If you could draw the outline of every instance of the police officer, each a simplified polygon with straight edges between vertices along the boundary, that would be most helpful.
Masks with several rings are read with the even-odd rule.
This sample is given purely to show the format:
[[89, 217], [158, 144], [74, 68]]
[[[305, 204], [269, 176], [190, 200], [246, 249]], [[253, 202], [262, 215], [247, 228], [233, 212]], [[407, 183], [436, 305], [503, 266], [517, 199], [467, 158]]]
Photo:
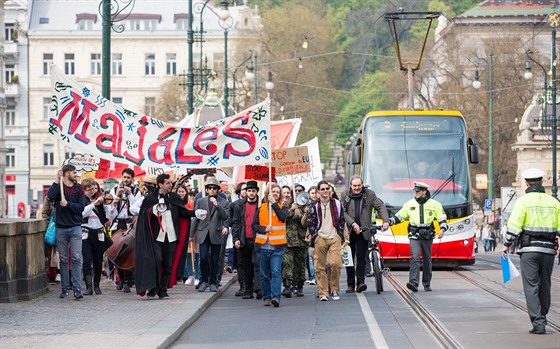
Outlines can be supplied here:
[[395, 216], [390, 219], [391, 225], [407, 220], [409, 221], [408, 234], [411, 255], [408, 288], [414, 292], [418, 292], [420, 257], [420, 251], [422, 251], [423, 261], [423, 267], [422, 282], [425, 291], [432, 291], [430, 284], [432, 276], [432, 263], [431, 258], [432, 244], [435, 233], [434, 220], [438, 221], [440, 228], [438, 235], [438, 239], [442, 239], [446, 230], [447, 230], [446, 215], [441, 204], [437, 201], [431, 198], [428, 189], [428, 184], [421, 182], [414, 182], [415, 198], [407, 201]]
[[560, 233], [560, 202], [546, 193], [542, 184], [544, 172], [535, 168], [530, 168], [523, 172], [527, 187], [525, 195], [519, 198], [516, 202], [507, 225], [507, 230], [502, 254], [504, 258], [513, 242], [517, 239], [518, 243], [517, 252], [520, 256], [520, 261], [522, 280], [529, 316], [533, 326], [529, 332], [535, 334], [542, 334], [546, 333], [545, 327], [547, 323], [546, 316], [549, 310], [551, 302], [551, 277], [557, 246], [557, 237]]

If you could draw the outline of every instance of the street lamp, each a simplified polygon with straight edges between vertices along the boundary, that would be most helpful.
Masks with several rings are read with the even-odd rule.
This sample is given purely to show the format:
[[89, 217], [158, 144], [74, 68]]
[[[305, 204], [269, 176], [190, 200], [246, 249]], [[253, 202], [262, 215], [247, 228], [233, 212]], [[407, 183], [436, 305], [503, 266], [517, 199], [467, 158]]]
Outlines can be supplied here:
[[[234, 97], [234, 101], [236, 105], [235, 111], [237, 112], [238, 106], [236, 102], [236, 95], [237, 97], [236, 88], [236, 75], [239, 68], [252, 59], [253, 55], [253, 54], [252, 50], [249, 50], [250, 54], [247, 58], [240, 63], [234, 70], [232, 74], [233, 82], [232, 92], [231, 96]], [[252, 81], [253, 78], [254, 80], [254, 73], [253, 73], [249, 71], [249, 67], [246, 67], [246, 69], [245, 76], [247, 80]]]
[[[493, 68], [493, 49], [491, 49], [488, 62], [489, 70], [488, 92], [489, 94], [489, 114], [488, 147], [488, 154], [489, 158], [488, 163], [488, 189], [488, 199], [493, 201], [494, 193], [494, 172], [493, 149], [493, 86], [492, 88], [493, 78], [492, 72]], [[479, 89], [481, 87], [481, 83], [479, 80], [478, 62], [475, 65], [476, 68], [475, 73], [475, 79], [472, 85], [475, 89]]]

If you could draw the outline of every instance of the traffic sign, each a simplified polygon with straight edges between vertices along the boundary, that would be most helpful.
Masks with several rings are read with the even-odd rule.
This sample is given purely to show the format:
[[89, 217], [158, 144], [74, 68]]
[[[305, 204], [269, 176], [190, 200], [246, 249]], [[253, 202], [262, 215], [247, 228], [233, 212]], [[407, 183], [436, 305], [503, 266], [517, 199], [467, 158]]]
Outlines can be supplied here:
[[485, 199], [484, 208], [486, 210], [492, 210], [492, 208], [493, 200], [491, 199]]

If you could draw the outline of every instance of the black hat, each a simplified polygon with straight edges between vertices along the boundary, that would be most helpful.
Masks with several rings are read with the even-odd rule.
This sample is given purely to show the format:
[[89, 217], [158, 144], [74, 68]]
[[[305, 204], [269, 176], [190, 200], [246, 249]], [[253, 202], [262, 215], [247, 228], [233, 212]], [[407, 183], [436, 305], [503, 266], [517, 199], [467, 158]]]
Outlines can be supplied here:
[[192, 188], [191, 188], [188, 193], [188, 195], [196, 195], [198, 191], [196, 189]]
[[252, 189], [256, 189], [258, 191], [259, 189], [257, 181], [251, 180], [246, 182], [246, 190]]

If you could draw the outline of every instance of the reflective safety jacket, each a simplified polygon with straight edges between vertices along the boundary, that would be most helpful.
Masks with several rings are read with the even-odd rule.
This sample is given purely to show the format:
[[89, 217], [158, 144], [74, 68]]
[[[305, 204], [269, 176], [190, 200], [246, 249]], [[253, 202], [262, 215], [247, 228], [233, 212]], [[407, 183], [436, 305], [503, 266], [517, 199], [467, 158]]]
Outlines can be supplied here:
[[526, 252], [539, 252], [549, 254], [556, 254], [556, 248], [555, 239], [560, 233], [560, 202], [551, 196], [545, 193], [543, 187], [539, 185], [535, 185], [528, 188], [525, 195], [517, 199], [507, 225], [507, 230], [504, 245], [509, 247], [517, 238], [518, 244], [516, 251], [519, 254]]
[[428, 197], [418, 199], [414, 198], [406, 202], [403, 206], [397, 213], [394, 218], [396, 223], [407, 220], [409, 221], [409, 232], [408, 237], [411, 239], [416, 239], [420, 238], [425, 239], [433, 239], [435, 236], [433, 221], [437, 220], [441, 228], [445, 231], [447, 230], [446, 215], [441, 204], [437, 201]]
[[[258, 229], [255, 229], [255, 224], [253, 224], [253, 229], [256, 233], [255, 240], [256, 244], [264, 245], [268, 241], [272, 246], [285, 245], [287, 244], [286, 231], [286, 226], [285, 222], [288, 210], [283, 208], [282, 204], [276, 203], [272, 205], [272, 232], [265, 232], [263, 228], [269, 225], [270, 220], [269, 215], [268, 203], [264, 203], [259, 207], [258, 218]], [[278, 210], [280, 214], [280, 218], [278, 212]]]

